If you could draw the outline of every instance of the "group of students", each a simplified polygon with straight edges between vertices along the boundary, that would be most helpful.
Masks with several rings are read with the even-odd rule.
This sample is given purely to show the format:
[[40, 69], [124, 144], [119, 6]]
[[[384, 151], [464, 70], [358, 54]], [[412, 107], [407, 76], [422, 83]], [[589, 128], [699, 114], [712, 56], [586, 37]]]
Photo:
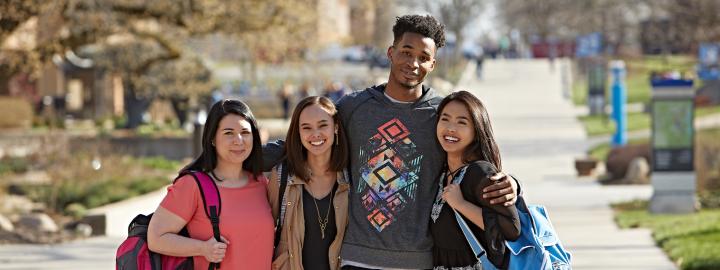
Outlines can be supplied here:
[[[221, 100], [211, 107], [202, 136], [202, 154], [182, 171], [203, 172], [210, 176], [218, 187], [223, 210], [220, 215], [221, 241], [215, 241], [211, 224], [205, 215], [202, 196], [191, 175], [181, 176], [172, 186], [151, 219], [147, 234], [149, 248], [154, 252], [175, 256], [194, 256], [194, 269], [207, 269], [210, 263], [219, 263], [222, 269], [483, 269], [468, 245], [455, 217], [454, 210], [460, 213], [485, 249], [492, 264], [498, 268], [507, 268], [510, 252], [496, 241], [516, 239], [520, 234], [520, 223], [514, 202], [517, 195], [517, 182], [502, 172], [500, 153], [494, 138], [488, 114], [480, 100], [467, 91], [457, 91], [442, 99], [433, 89], [422, 84], [426, 75], [434, 69], [436, 51], [444, 45], [444, 26], [431, 16], [407, 15], [398, 18], [393, 28], [394, 41], [386, 53], [391, 62], [389, 82], [349, 94], [335, 104], [329, 98], [313, 96], [302, 99], [293, 112], [285, 140], [261, 145], [256, 120], [247, 105], [238, 100]], [[274, 246], [275, 220], [282, 220], [278, 244]], [[185, 227], [190, 237], [178, 234]], [[281, 184], [282, 175], [287, 175], [286, 184]], [[269, 179], [263, 175], [270, 170]]]

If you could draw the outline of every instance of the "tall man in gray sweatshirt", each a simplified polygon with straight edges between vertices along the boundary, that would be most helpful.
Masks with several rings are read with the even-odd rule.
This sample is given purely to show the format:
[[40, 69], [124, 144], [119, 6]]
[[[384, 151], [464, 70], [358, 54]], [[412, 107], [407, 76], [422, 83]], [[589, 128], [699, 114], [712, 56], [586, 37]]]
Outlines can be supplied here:
[[[437, 50], [445, 44], [444, 26], [431, 16], [408, 15], [397, 18], [393, 28], [394, 40], [386, 52], [391, 64], [388, 83], [350, 94], [339, 101], [338, 105], [340, 117], [349, 140], [352, 187], [349, 200], [349, 222], [341, 252], [343, 269], [428, 269], [433, 267], [432, 256], [432, 241], [429, 231], [429, 223], [432, 204], [438, 188], [437, 182], [445, 161], [445, 153], [436, 139], [437, 107], [442, 99], [433, 89], [422, 84], [425, 78], [435, 67]], [[503, 203], [514, 198], [514, 181], [505, 180], [498, 183], [488, 195], [496, 197], [496, 202]]]
[[[431, 16], [408, 15], [397, 18], [393, 28], [394, 38], [393, 45], [387, 49], [387, 56], [391, 63], [389, 78], [386, 84], [371, 87], [344, 97], [336, 104], [349, 141], [351, 190], [349, 194], [349, 222], [341, 251], [343, 269], [429, 269], [433, 267], [432, 256], [432, 241], [429, 231], [430, 214], [438, 186], [437, 182], [446, 160], [444, 151], [436, 140], [437, 107], [442, 99], [435, 90], [422, 84], [425, 78], [435, 67], [435, 54], [445, 43], [444, 26]], [[506, 178], [485, 189], [484, 195], [492, 199], [491, 203], [514, 203], [517, 187], [516, 182]], [[282, 158], [282, 143], [270, 143], [263, 148], [267, 171]], [[505, 176], [501, 173], [492, 177], [499, 180]]]

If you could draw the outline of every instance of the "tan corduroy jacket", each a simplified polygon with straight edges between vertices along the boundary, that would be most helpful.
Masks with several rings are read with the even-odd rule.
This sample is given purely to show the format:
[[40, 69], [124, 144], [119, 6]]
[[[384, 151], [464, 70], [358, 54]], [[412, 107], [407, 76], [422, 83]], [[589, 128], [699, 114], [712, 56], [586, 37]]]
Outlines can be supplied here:
[[[302, 201], [303, 188], [306, 182], [289, 174], [287, 188], [284, 195], [285, 199], [284, 223], [282, 227], [280, 242], [274, 252], [272, 269], [291, 270], [302, 270], [302, 246], [304, 242], [305, 222]], [[338, 187], [333, 199], [333, 204], [335, 212], [335, 222], [337, 229], [337, 234], [334, 241], [330, 244], [328, 258], [329, 256], [330, 269], [335, 270], [340, 269], [340, 261], [339, 254], [348, 221], [348, 196], [349, 184], [346, 177], [347, 173], [339, 172], [337, 177]], [[281, 202], [278, 201], [279, 181], [278, 167], [275, 167], [272, 171], [268, 187], [268, 196], [272, 210], [273, 216], [276, 220], [281, 211]]]

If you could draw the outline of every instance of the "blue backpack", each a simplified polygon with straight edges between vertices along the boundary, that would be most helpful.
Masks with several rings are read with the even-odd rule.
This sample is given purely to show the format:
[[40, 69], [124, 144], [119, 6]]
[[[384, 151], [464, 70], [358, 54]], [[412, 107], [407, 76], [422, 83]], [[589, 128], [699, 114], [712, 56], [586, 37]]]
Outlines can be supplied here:
[[[516, 204], [521, 224], [521, 233], [518, 239], [514, 241], [504, 241], [511, 253], [508, 270], [571, 270], [571, 254], [564, 249], [543, 205], [527, 205], [522, 197], [518, 197]], [[484, 270], [493, 270], [498, 269], [489, 260], [485, 251], [471, 231], [467, 224], [457, 211], [455, 211], [455, 216], [461, 229], [473, 251], [475, 255], [482, 264]]]

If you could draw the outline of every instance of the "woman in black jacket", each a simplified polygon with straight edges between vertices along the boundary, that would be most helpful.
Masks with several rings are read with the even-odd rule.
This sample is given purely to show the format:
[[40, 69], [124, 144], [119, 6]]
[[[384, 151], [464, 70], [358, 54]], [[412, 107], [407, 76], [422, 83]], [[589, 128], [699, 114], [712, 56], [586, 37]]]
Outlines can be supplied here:
[[435, 269], [484, 269], [475, 256], [457, 222], [453, 209], [461, 215], [487, 253], [488, 258], [495, 267], [502, 269], [509, 267], [509, 252], [504, 244], [505, 240], [515, 240], [520, 234], [520, 222], [517, 209], [514, 205], [507, 206], [490, 204], [488, 199], [482, 198], [482, 189], [494, 183], [489, 177], [502, 170], [499, 150], [494, 138], [488, 114], [480, 100], [467, 91], [459, 91], [451, 94], [442, 101], [438, 109], [437, 139], [447, 154], [446, 167], [439, 180], [440, 189], [432, 212], [431, 231], [435, 244], [433, 251]]

